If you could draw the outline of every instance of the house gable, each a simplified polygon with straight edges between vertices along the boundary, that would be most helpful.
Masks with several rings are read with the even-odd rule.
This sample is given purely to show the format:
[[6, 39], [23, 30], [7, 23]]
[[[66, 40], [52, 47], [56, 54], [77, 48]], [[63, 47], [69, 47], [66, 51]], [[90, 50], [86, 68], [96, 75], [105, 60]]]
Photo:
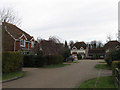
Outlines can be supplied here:
[[26, 36], [25, 36], [23, 33], [21, 37], [18, 38], [21, 39], [28, 40]]

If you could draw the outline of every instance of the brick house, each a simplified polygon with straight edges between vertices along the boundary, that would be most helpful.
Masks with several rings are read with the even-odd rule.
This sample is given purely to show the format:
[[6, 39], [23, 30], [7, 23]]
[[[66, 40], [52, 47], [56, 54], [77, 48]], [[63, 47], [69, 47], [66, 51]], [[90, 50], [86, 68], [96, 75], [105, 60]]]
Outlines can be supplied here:
[[37, 42], [35, 41], [33, 36], [31, 36], [16, 26], [12, 24], [4, 22], [2, 24], [2, 45], [3, 51], [19, 51], [24, 54], [37, 53]]
[[86, 57], [88, 53], [88, 46], [84, 43], [86, 42], [77, 42], [74, 44], [73, 45], [71, 49], [71, 54], [75, 56], [79, 54], [83, 57], [81, 58], [86, 58]]

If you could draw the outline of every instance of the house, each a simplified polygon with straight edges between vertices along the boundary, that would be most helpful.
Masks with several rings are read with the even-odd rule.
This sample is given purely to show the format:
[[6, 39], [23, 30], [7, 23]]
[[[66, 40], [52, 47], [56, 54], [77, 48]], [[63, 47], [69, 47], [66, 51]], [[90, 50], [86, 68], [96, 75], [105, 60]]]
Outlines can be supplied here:
[[83, 42], [77, 42], [74, 44], [73, 45], [71, 49], [71, 54], [75, 56], [79, 54], [80, 56], [81, 54], [82, 58], [86, 58], [86, 57], [88, 53], [88, 46]]
[[112, 41], [107, 42], [104, 46], [105, 50], [105, 53], [108, 53], [110, 50], [120, 48], [120, 42], [119, 42], [116, 40]]
[[104, 48], [92, 48], [94, 49], [89, 49], [87, 57], [89, 59], [103, 59], [105, 55], [105, 51]]
[[19, 51], [24, 54], [35, 53], [35, 51], [37, 47], [37, 42], [35, 41], [33, 36], [31, 36], [27, 33], [22, 30], [16, 26], [12, 24], [5, 22], [3, 22], [2, 25], [2, 45], [3, 51]]

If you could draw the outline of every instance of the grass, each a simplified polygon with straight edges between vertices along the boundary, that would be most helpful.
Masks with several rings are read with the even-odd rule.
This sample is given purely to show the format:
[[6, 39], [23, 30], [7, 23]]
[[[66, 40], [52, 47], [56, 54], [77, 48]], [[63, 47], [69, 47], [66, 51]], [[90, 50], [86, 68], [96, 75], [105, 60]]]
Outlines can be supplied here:
[[62, 64], [50, 65], [46, 65], [42, 68], [56, 68], [63, 67], [71, 64], [66, 64], [62, 63]]
[[5, 74], [2, 75], [2, 80], [6, 80], [10, 79], [21, 76], [24, 72], [22, 71], [18, 72], [16, 72]]
[[[84, 82], [85, 83], [80, 84], [79, 88], [110, 88], [115, 88], [115, 87], [112, 76], [104, 76], [106, 77], [101, 77], [92, 79]], [[96, 87], [95, 86], [96, 80], [98, 80], [96, 86]]]
[[100, 69], [104, 69], [111, 70], [111, 67], [106, 64], [97, 64], [95, 67], [95, 68]]

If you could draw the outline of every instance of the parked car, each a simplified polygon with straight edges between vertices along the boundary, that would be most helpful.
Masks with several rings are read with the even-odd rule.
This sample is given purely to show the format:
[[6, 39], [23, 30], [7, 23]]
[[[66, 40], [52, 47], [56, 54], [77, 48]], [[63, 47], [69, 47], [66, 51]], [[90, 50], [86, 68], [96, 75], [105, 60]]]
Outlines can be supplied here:
[[74, 61], [75, 57], [75, 56], [72, 55], [70, 56], [65, 60], [68, 61]]

